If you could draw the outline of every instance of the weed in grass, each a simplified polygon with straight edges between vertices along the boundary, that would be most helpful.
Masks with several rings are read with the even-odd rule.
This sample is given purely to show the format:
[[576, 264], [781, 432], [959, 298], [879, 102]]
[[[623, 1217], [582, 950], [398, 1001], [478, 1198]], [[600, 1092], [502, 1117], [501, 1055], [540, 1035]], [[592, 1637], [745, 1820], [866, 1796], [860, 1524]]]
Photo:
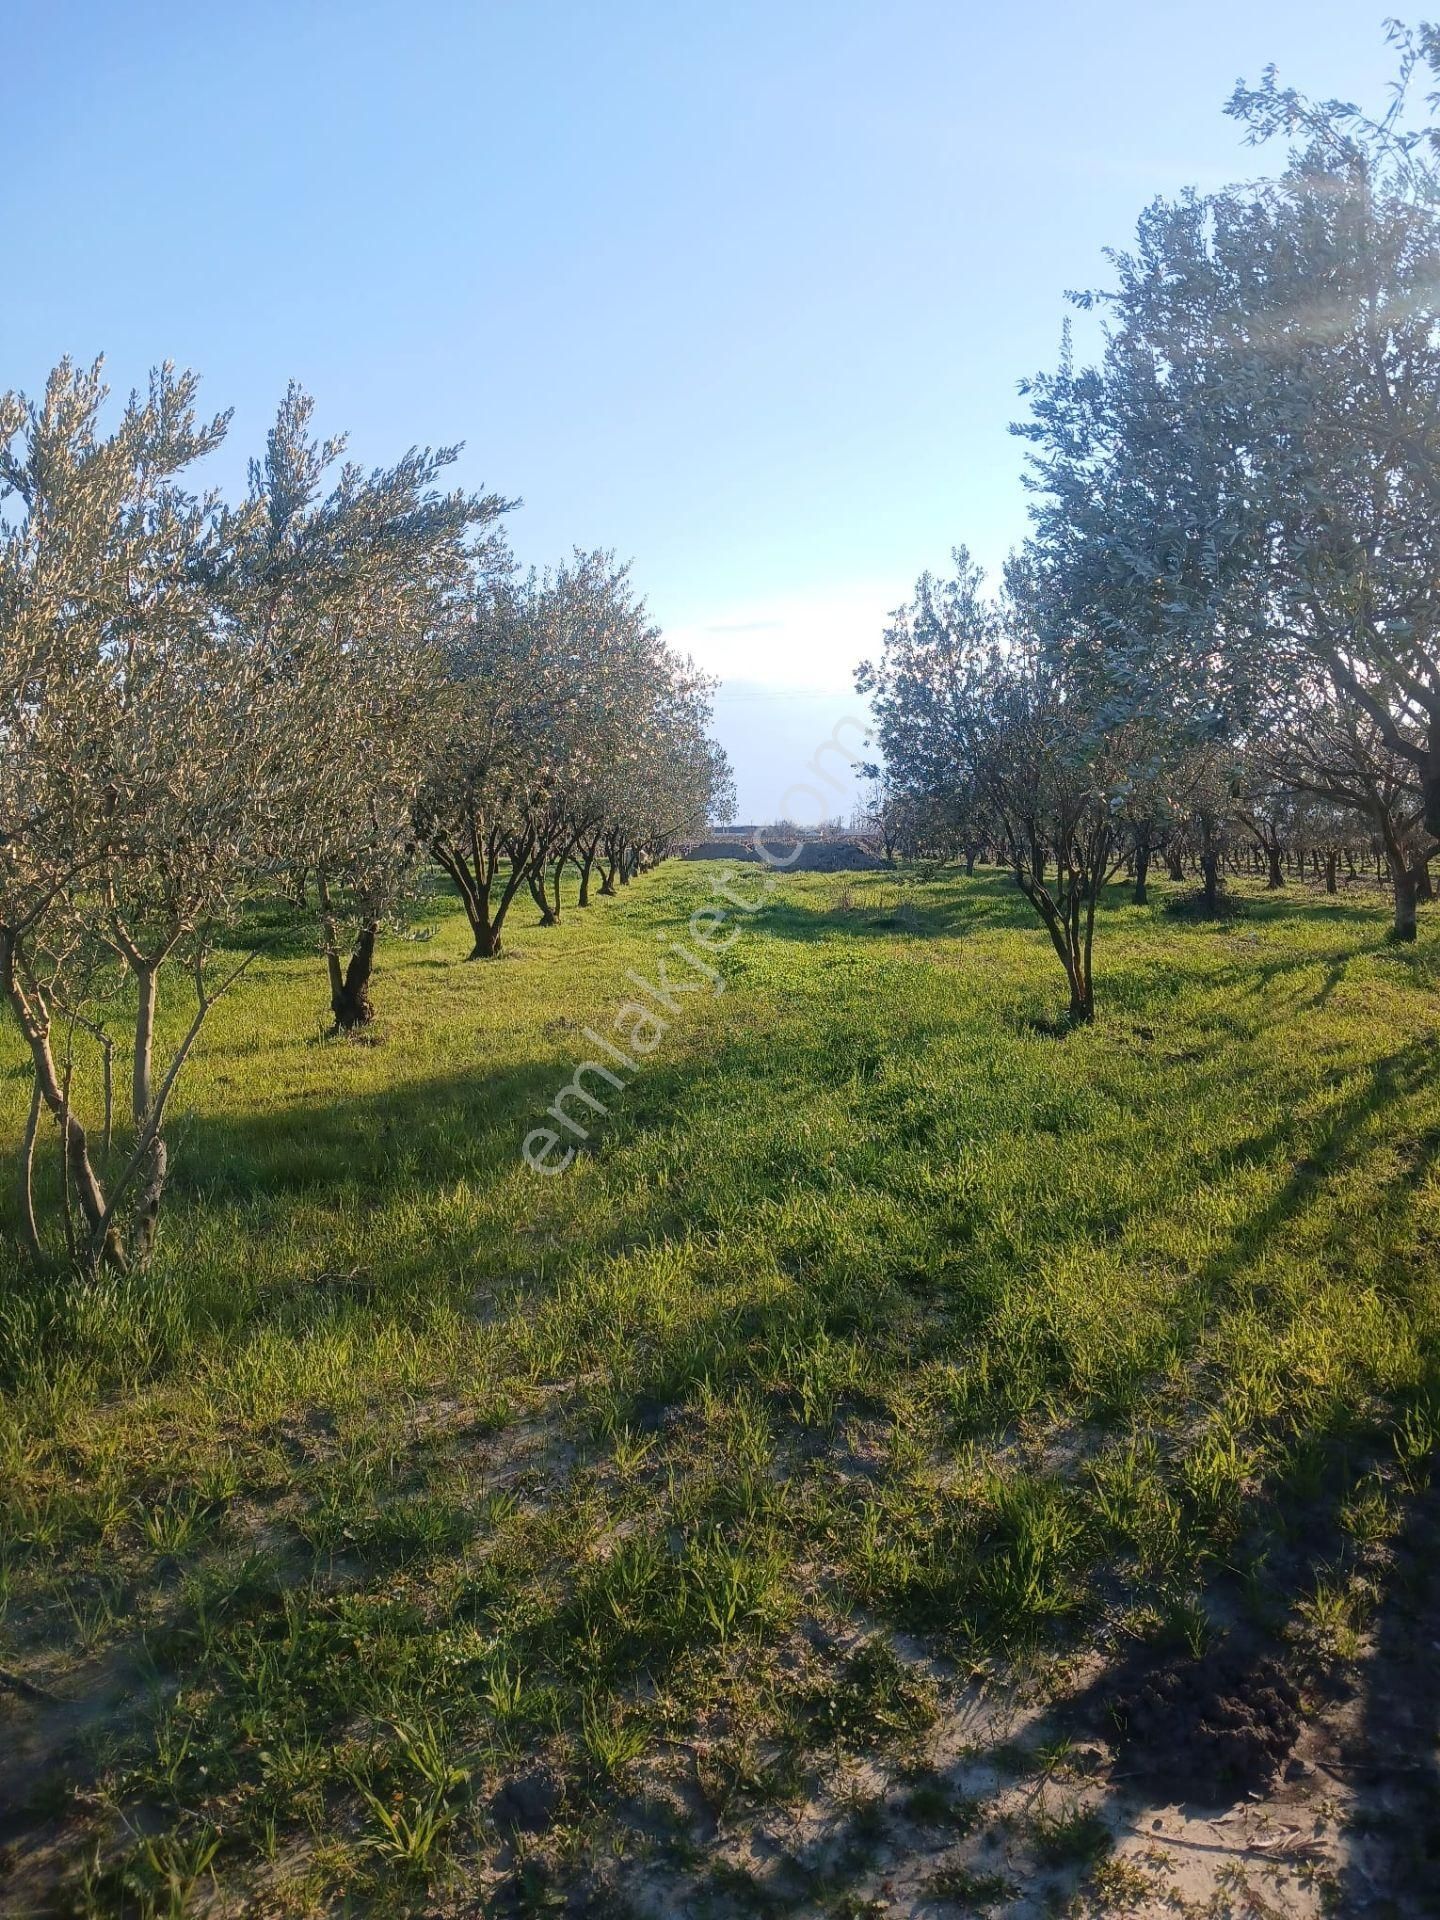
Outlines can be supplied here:
[[428, 1717], [411, 1722], [395, 1722], [392, 1730], [404, 1758], [423, 1783], [434, 1793], [448, 1795], [458, 1791], [470, 1778], [469, 1770], [457, 1764], [444, 1737]]
[[1080, 1777], [1090, 1770], [1091, 1758], [1089, 1751], [1079, 1748], [1068, 1735], [1061, 1735], [1041, 1742], [1034, 1748], [1034, 1764], [1041, 1777], [1047, 1779]]
[[849, 1342], [837, 1341], [823, 1330], [807, 1339], [782, 1339], [775, 1357], [775, 1376], [782, 1390], [791, 1398], [798, 1418], [805, 1427], [832, 1429], [842, 1400], [860, 1388], [866, 1375], [860, 1355]]
[[989, 1488], [989, 1533], [992, 1544], [975, 1578], [978, 1598], [1003, 1636], [1031, 1637], [1041, 1621], [1071, 1614], [1083, 1606], [1086, 1594], [1076, 1559], [1083, 1528], [1071, 1493], [1057, 1481], [1041, 1478], [995, 1478]]
[[1298, 1610], [1320, 1647], [1340, 1661], [1354, 1660], [1360, 1651], [1361, 1641], [1359, 1612], [1361, 1595], [1355, 1584], [1342, 1577], [1327, 1577], [1322, 1575], [1316, 1581], [1310, 1594], [1299, 1602]]
[[159, 1504], [139, 1512], [141, 1530], [148, 1546], [158, 1554], [176, 1556], [184, 1552], [196, 1542], [202, 1529], [203, 1510], [200, 1501], [194, 1496], [172, 1494]]
[[123, 1618], [123, 1600], [119, 1589], [112, 1587], [86, 1597], [78, 1595], [66, 1597], [65, 1605], [72, 1624], [72, 1637], [78, 1651], [86, 1655], [92, 1654], [113, 1637]]
[[152, 1789], [177, 1805], [182, 1799], [191, 1774], [191, 1754], [196, 1732], [194, 1721], [175, 1712], [167, 1712], [160, 1717], [154, 1732], [153, 1757], [147, 1771]]
[[1018, 1891], [1016, 1884], [1001, 1874], [978, 1872], [960, 1864], [942, 1866], [929, 1875], [924, 1883], [924, 1891], [930, 1898], [965, 1908], [984, 1910], [1006, 1900], [1014, 1898]]
[[387, 1802], [357, 1782], [363, 1801], [370, 1811], [372, 1824], [365, 1843], [388, 1868], [427, 1879], [435, 1872], [455, 1813], [442, 1796], [432, 1792], [422, 1796], [398, 1796]]
[[523, 1669], [501, 1657], [483, 1669], [478, 1680], [478, 1693], [497, 1721], [503, 1725], [527, 1718], [528, 1693]]
[[918, 1733], [934, 1723], [937, 1711], [934, 1683], [908, 1669], [882, 1640], [873, 1639], [847, 1657], [837, 1673], [813, 1690], [807, 1700], [805, 1717], [811, 1736], [859, 1747], [873, 1746], [896, 1735]]
[[638, 1434], [627, 1426], [620, 1428], [615, 1434], [612, 1442], [611, 1457], [617, 1472], [623, 1477], [632, 1477], [640, 1468], [655, 1448], [656, 1438], [654, 1434]]
[[82, 1882], [79, 1905], [97, 1915], [116, 1910], [105, 1901], [128, 1895], [143, 1920], [180, 1920], [192, 1910], [192, 1901], [203, 1880], [213, 1879], [212, 1867], [221, 1846], [221, 1836], [213, 1827], [205, 1826], [137, 1837], [121, 1860], [103, 1872], [92, 1858]]
[[1394, 1434], [1394, 1445], [1401, 1474], [1405, 1484], [1414, 1493], [1428, 1487], [1433, 1460], [1440, 1452], [1440, 1397], [1427, 1399], [1406, 1408]]
[[480, 1530], [494, 1531], [500, 1529], [517, 1511], [519, 1504], [517, 1496], [507, 1489], [495, 1489], [486, 1493], [475, 1509], [477, 1525]]
[[1094, 1862], [1089, 1877], [1089, 1891], [1105, 1914], [1145, 1909], [1148, 1904], [1163, 1900], [1165, 1881], [1162, 1873], [1129, 1858], [1113, 1855]]
[[613, 1703], [587, 1698], [583, 1708], [580, 1746], [589, 1770], [604, 1784], [613, 1785], [622, 1779], [647, 1750], [651, 1731], [640, 1718], [626, 1718]]
[[1401, 1525], [1401, 1514], [1397, 1506], [1389, 1499], [1384, 1484], [1376, 1477], [1359, 1484], [1340, 1509], [1340, 1519], [1344, 1530], [1359, 1547], [1374, 1547], [1391, 1537]]
[[1163, 1597], [1159, 1604], [1155, 1638], [1159, 1645], [1183, 1648], [1193, 1660], [1201, 1660], [1212, 1641], [1213, 1633], [1209, 1612], [1201, 1595], [1193, 1592], [1184, 1592]]
[[1090, 1865], [1111, 1851], [1114, 1845], [1114, 1835], [1102, 1817], [1093, 1808], [1076, 1807], [1058, 1812], [1038, 1811], [1030, 1817], [1030, 1835], [1038, 1859], [1047, 1866]]
[[273, 1790], [275, 1800], [282, 1805], [297, 1798], [326, 1778], [330, 1770], [330, 1756], [325, 1744], [302, 1728], [292, 1736], [283, 1733], [258, 1754], [261, 1781]]
[[939, 1777], [919, 1781], [909, 1789], [901, 1805], [906, 1817], [920, 1825], [952, 1828], [961, 1835], [971, 1832], [980, 1818], [980, 1805], [974, 1798], [957, 1795], [949, 1783]]

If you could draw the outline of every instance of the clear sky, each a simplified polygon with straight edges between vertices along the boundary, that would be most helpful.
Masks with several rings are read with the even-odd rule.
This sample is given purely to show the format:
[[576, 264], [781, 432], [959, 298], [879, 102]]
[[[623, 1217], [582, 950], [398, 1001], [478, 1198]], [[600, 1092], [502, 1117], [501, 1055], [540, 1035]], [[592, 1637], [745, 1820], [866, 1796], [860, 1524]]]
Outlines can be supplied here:
[[209, 404], [237, 410], [220, 478], [237, 486], [287, 380], [298, 377], [366, 463], [391, 459], [413, 443], [464, 440], [463, 477], [525, 499], [511, 532], [521, 559], [544, 561], [579, 543], [625, 554], [666, 629], [726, 680], [722, 728], [741, 772], [741, 814], [769, 813], [839, 713], [854, 663], [915, 574], [962, 540], [993, 566], [1024, 530], [1015, 381], [1054, 358], [1067, 288], [1104, 282], [1103, 246], [1124, 242], [1149, 197], [1258, 170], [1221, 107], [1233, 83], [1273, 62], [1305, 89], [1375, 101], [1394, 69], [1380, 21], [1396, 0], [984, 0], [444, 0], [147, 4], [147, 0], [0, 0], [1, 384], [37, 388], [59, 354], [104, 354], [122, 392], [166, 356], [201, 371]]

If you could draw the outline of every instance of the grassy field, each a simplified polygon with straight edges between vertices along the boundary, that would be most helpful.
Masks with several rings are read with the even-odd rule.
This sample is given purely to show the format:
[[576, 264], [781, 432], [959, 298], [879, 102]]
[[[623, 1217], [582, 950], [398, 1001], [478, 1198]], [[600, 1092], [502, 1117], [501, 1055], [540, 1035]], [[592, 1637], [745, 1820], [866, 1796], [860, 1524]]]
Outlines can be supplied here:
[[[1097, 1025], [1059, 1036], [1062, 976], [1005, 878], [882, 872], [785, 878], [721, 963], [726, 991], [689, 994], [660, 1046], [562, 1178], [531, 1173], [520, 1144], [657, 956], [710, 894], [718, 868], [676, 862], [551, 931], [517, 927], [507, 961], [466, 966], [462, 917], [437, 897], [432, 936], [385, 947], [372, 1045], [322, 1040], [322, 969], [301, 951], [266, 960], [217, 1011], [175, 1113], [173, 1201], [150, 1276], [0, 1289], [0, 1717], [0, 1902], [72, 1912], [811, 1912], [1129, 1910], [1161, 1867], [1119, 1847], [1126, 1778], [1162, 1766], [1143, 1712], [1205, 1663], [1242, 1702], [1278, 1688], [1275, 1724], [1360, 1690], [1415, 1551], [1440, 1424], [1440, 946], [1390, 947], [1380, 895], [1247, 894], [1218, 926], [1111, 896], [1099, 935]], [[1440, 1830], [1395, 1807], [1367, 1815], [1369, 1845], [1391, 1849], [1396, 1913]], [[1311, 1859], [1308, 1896], [1347, 1912], [1344, 1845]], [[28, 1087], [6, 1036], [0, 1138], [18, 1139]], [[1248, 1779], [1243, 1741], [1219, 1783], [1173, 1777], [1157, 1801]]]

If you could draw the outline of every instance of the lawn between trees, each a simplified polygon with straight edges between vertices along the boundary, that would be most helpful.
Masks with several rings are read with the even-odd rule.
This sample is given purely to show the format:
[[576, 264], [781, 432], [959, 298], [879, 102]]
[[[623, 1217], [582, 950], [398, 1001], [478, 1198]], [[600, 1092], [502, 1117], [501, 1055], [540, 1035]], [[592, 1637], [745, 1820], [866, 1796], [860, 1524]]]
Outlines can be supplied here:
[[[151, 1274], [7, 1280], [0, 1297], [5, 1901], [85, 1912], [523, 1910], [860, 1911], [898, 1843], [940, 1898], [997, 1899], [1012, 1885], [1100, 1901], [1126, 1865], [1108, 1855], [1149, 1766], [1139, 1714], [1101, 1719], [1099, 1774], [1051, 1743], [966, 1750], [994, 1787], [961, 1794], [943, 1740], [975, 1680], [1060, 1695], [1077, 1654], [1140, 1677], [1120, 1705], [1177, 1668], [1262, 1675], [1276, 1730], [1229, 1750], [1208, 1788], [1223, 1795], [1283, 1764], [1290, 1714], [1320, 1710], [1337, 1673], [1364, 1678], [1392, 1562], [1419, 1506], [1440, 1427], [1435, 939], [1394, 947], [1379, 895], [1242, 891], [1232, 919], [1202, 924], [1109, 889], [1102, 904], [1104, 1017], [1057, 1038], [1055, 961], [1011, 881], [995, 871], [788, 876], [724, 966], [727, 992], [699, 996], [563, 1179], [534, 1180], [518, 1149], [596, 1020], [713, 889], [712, 869], [671, 864], [575, 925], [518, 935], [513, 959], [476, 976], [463, 913], [435, 900], [433, 938], [387, 944], [380, 1044], [328, 1041], [311, 953], [264, 956], [215, 1013], [174, 1121], [207, 1149], [185, 1154]], [[830, 1793], [840, 1841], [745, 1854], [742, 1837]], [[26, 1119], [19, 1042], [5, 1035], [0, 1122], [15, 1143]], [[1395, 1885], [1423, 1867], [1424, 1826], [1391, 1833]], [[1310, 1869], [1343, 1902], [1343, 1847]], [[999, 1782], [1030, 1783], [1017, 1813]]]

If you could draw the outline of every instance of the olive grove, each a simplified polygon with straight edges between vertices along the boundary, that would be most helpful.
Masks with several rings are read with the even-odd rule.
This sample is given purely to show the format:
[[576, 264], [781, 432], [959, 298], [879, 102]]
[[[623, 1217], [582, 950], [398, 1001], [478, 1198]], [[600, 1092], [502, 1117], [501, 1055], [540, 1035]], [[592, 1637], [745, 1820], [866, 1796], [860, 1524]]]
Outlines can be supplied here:
[[1006, 863], [1049, 934], [1068, 979], [1072, 1019], [1091, 1018], [1090, 950], [1096, 890], [1123, 859], [1143, 903], [1152, 858], [1162, 857], [1172, 878], [1200, 874], [1199, 909], [1217, 911], [1225, 867], [1250, 860], [1272, 888], [1307, 870], [1335, 891], [1341, 866], [1374, 860], [1392, 889], [1395, 938], [1412, 941], [1440, 834], [1440, 390], [1440, 135], [1413, 106], [1426, 76], [1440, 83], [1440, 37], [1392, 28], [1402, 70], [1383, 118], [1283, 90], [1271, 72], [1257, 88], [1238, 87], [1227, 109], [1257, 146], [1281, 136], [1291, 144], [1278, 174], [1237, 188], [1152, 203], [1129, 250], [1111, 253], [1112, 286], [1074, 297], [1100, 348], [1086, 364], [1067, 333], [1057, 367], [1021, 383], [1029, 413], [1014, 429], [1028, 445], [1032, 532], [993, 597], [962, 550], [950, 581], [924, 576], [856, 683], [871, 696], [888, 804], [932, 821], [932, 845], [956, 847], [969, 830]]
[[[458, 449], [412, 450], [393, 466], [367, 473], [313, 433], [310, 398], [292, 387], [238, 504], [197, 486], [195, 468], [222, 443], [229, 420], [198, 415], [195, 376], [163, 366], [107, 431], [101, 369], [57, 365], [40, 400], [0, 395], [0, 990], [27, 1054], [32, 1091], [21, 1156], [19, 1219], [29, 1254], [130, 1270], [149, 1261], [169, 1173], [166, 1112], [212, 1008], [262, 951], [270, 931], [308, 927], [327, 968], [334, 1033], [369, 1022], [377, 936], [400, 921], [431, 859], [457, 884], [481, 954], [496, 953], [507, 908], [527, 884], [549, 922], [558, 916], [560, 870], [570, 861], [582, 872], [581, 904], [602, 845], [626, 876], [698, 832], [728, 790], [724, 758], [708, 737], [710, 686], [668, 648], [614, 560], [596, 553], [520, 581], [498, 528], [512, 502], [442, 486]], [[48, 1122], [59, 1140], [59, 1180], [36, 1182], [36, 1147]], [[189, 982], [186, 1019], [159, 1018], [169, 979]]]

